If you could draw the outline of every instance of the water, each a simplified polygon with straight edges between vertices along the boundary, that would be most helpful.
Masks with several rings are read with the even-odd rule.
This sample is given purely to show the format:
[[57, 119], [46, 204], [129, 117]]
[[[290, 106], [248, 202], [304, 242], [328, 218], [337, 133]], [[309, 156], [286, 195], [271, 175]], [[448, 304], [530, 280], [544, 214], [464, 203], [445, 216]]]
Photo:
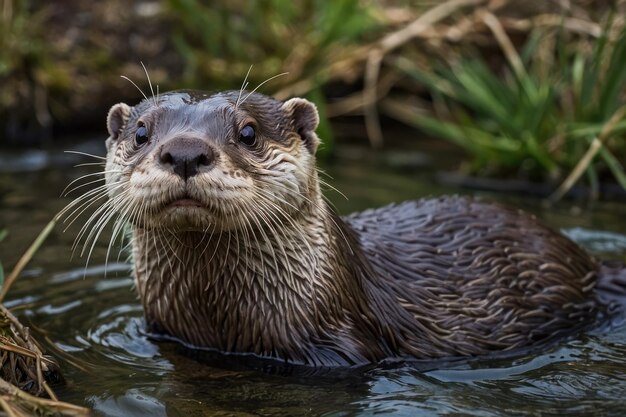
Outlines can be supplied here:
[[[320, 373], [264, 369], [235, 359], [190, 352], [173, 343], [157, 343], [147, 338], [143, 329], [142, 310], [134, 293], [128, 265], [113, 254], [105, 275], [104, 262], [107, 247], [105, 238], [95, 248], [88, 268], [80, 257], [71, 258], [71, 245], [78, 228], [72, 228], [65, 233], [58, 227], [9, 293], [7, 303], [34, 332], [46, 350], [60, 361], [67, 384], [56, 388], [58, 395], [64, 400], [94, 408], [96, 415], [119, 416], [365, 416], [382, 415], [405, 416], [474, 415], [486, 416], [534, 415], [625, 415], [626, 399], [626, 325], [594, 331], [561, 343], [543, 352], [516, 358], [451, 365], [435, 364], [417, 367], [380, 367]], [[0, 174], [0, 226], [6, 226], [11, 234], [0, 246], [0, 260], [11, 266], [52, 216], [70, 200], [58, 198], [66, 183], [94, 167], [69, 168], [69, 162], [91, 162], [86, 158], [43, 154], [33, 157], [37, 167], [23, 171]], [[350, 198], [348, 202], [332, 190], [327, 193], [342, 213], [410, 198], [463, 191], [437, 187], [421, 169], [393, 169], [368, 153], [350, 159], [351, 150], [325, 169], [334, 179], [326, 179]], [[548, 210], [538, 200], [499, 195], [489, 197], [522, 206], [557, 227], [602, 258], [623, 258], [626, 246], [626, 222], [623, 218], [624, 204], [598, 203], [579, 209], [569, 202]], [[21, 157], [2, 152], [0, 166], [9, 167], [1, 162]]]

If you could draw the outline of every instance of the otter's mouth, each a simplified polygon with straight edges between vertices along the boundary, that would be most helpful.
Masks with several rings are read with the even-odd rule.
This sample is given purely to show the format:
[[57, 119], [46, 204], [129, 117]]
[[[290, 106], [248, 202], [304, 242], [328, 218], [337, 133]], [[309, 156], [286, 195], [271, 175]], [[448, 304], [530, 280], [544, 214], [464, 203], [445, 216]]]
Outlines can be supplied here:
[[206, 208], [205, 204], [198, 200], [189, 196], [189, 195], [185, 194], [171, 201], [165, 205], [165, 208]]
[[190, 198], [183, 198], [175, 200], [168, 204], [168, 207], [196, 207], [200, 208], [204, 207], [202, 203], [197, 200]]

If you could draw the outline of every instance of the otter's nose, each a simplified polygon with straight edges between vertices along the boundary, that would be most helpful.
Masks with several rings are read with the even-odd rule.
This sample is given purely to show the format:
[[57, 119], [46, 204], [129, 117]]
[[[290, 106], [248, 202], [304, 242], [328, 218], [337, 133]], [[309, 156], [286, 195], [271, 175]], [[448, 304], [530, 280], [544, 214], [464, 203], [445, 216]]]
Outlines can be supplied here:
[[215, 160], [215, 153], [211, 147], [203, 141], [199, 139], [187, 138], [179, 138], [168, 141], [161, 149], [159, 158], [162, 165], [168, 169], [170, 169], [179, 176], [185, 180], [197, 174], [202, 170], [207, 170], [212, 167]]

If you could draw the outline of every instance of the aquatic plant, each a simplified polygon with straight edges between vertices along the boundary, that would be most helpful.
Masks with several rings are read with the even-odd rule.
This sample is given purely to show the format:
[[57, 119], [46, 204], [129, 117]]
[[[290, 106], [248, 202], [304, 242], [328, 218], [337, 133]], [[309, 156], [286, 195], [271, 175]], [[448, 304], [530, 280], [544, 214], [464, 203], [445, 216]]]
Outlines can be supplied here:
[[331, 63], [374, 36], [381, 25], [377, 17], [377, 3], [357, 0], [327, 1], [315, 0], [288, 2], [277, 0], [215, 2], [209, 6], [198, 0], [168, 0], [167, 4], [174, 26], [173, 41], [185, 64], [183, 77], [185, 85], [203, 88], [209, 85], [217, 89], [231, 89], [240, 83], [252, 63], [249, 79], [252, 88], [276, 74], [287, 72], [285, 76], [279, 78], [264, 86], [265, 92], [270, 94], [295, 83], [307, 83], [304, 92], [307, 97], [316, 100], [322, 116], [320, 129], [323, 133], [327, 150], [332, 142], [332, 132], [324, 115], [325, 100], [322, 89], [329, 80], [326, 69]]
[[[335, 56], [372, 37], [372, 30], [377, 27], [373, 2], [362, 2], [358, 0], [346, 0], [334, 2], [315, 0], [288, 2], [277, 0], [215, 2], [209, 6], [198, 0], [167, 0], [168, 11], [174, 27], [173, 40], [185, 63], [184, 79], [192, 86], [202, 86], [209, 83], [216, 88], [229, 88], [240, 83], [251, 64], [255, 66], [250, 75], [251, 85], [283, 72], [289, 72], [286, 77], [276, 80], [277, 85], [284, 85], [306, 78], [318, 86], [324, 83], [323, 70]], [[319, 78], [310, 79], [309, 75], [321, 74]]]
[[[433, 100], [433, 111], [397, 109], [403, 114], [403, 119], [431, 135], [449, 140], [464, 148], [473, 157], [466, 169], [473, 174], [494, 176], [517, 175], [533, 180], [561, 181], [568, 172], [573, 172], [573, 182], [585, 171], [593, 193], [597, 194], [601, 175], [608, 171], [626, 190], [626, 175], [617, 155], [623, 155], [626, 149], [619, 135], [626, 130], [626, 98], [623, 94], [626, 84], [626, 28], [616, 29], [611, 23], [593, 43], [590, 54], [580, 50], [580, 43], [565, 41], [564, 30], [556, 34], [538, 30], [533, 32], [519, 56], [508, 38], [500, 39], [507, 63], [501, 74], [490, 67], [487, 61], [477, 53], [467, 53], [452, 62], [436, 64], [434, 70], [421, 68], [406, 58], [398, 57], [395, 61], [396, 67], [427, 88]], [[568, 185], [558, 192], [559, 197], [574, 183], [569, 179]], [[554, 51], [540, 50], [552, 46]]]
[[[117, 78], [123, 74], [146, 86], [140, 62], [144, 62], [161, 90], [185, 87], [215, 90], [238, 88], [252, 63], [248, 87], [253, 88], [278, 73], [289, 72], [263, 86], [263, 92], [281, 99], [302, 95], [317, 102], [322, 117], [319, 134], [325, 138], [323, 152], [332, 150], [332, 131], [327, 120], [338, 115], [364, 115], [371, 145], [383, 146], [383, 136], [378, 124], [378, 111], [462, 146], [472, 156], [466, 171], [476, 175], [517, 176], [555, 183], [571, 172], [567, 185], [584, 174], [595, 193], [609, 174], [626, 187], [621, 165], [626, 149], [616, 136], [625, 129], [624, 122], [612, 117], [623, 104], [624, 73], [620, 71], [625, 58], [621, 17], [601, 28], [613, 9], [617, 17], [625, 4], [574, 2], [561, 3], [534, 1], [532, 7], [511, 1], [449, 0], [442, 2], [421, 2], [362, 0], [284, 2], [279, 0], [242, 1], [161, 0], [133, 7], [134, 18], [118, 19], [114, 13], [126, 4], [121, 0], [112, 0], [104, 7], [85, 8], [77, 2], [67, 6], [71, 12], [60, 14], [47, 4], [30, 0], [3, 0], [0, 14], [0, 127], [4, 128], [3, 139], [40, 138], [40, 127], [54, 123], [101, 126], [102, 115], [114, 100], [136, 100], [135, 92]], [[79, 11], [95, 23], [64, 30], [73, 11]], [[431, 95], [420, 102], [425, 87]]]
[[[1, 286], [0, 301], [0, 409], [3, 415], [16, 416], [54, 415], [80, 417], [90, 415], [86, 408], [63, 402], [58, 399], [49, 383], [61, 381], [61, 376], [58, 365], [48, 356], [44, 354], [43, 350], [32, 334], [2, 303], [4, 298], [12, 284], [26, 265], [32, 258], [51, 231], [56, 223], [56, 219], [52, 219], [40, 233], [35, 240], [19, 260], [5, 281], [4, 276], [4, 271], [0, 262], [0, 280]], [[0, 242], [7, 236], [6, 229], [0, 229]]]
[[35, 12], [31, 8], [30, 2], [26, 0], [5, 0], [1, 3], [0, 18], [0, 126], [4, 126], [9, 136], [19, 136], [24, 132], [34, 133], [51, 126], [52, 121], [49, 111], [47, 90], [59, 68], [52, 64], [49, 51], [46, 47], [43, 22], [45, 15], [43, 10]]

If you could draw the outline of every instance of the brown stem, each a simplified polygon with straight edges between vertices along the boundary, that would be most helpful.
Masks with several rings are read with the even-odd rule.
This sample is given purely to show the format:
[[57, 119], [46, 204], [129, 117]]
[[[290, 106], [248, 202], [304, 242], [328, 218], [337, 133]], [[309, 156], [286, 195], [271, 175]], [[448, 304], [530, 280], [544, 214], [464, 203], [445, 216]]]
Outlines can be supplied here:
[[57, 221], [56, 217], [50, 221], [37, 237], [27, 250], [18, 261], [17, 263], [11, 272], [7, 277], [0, 291], [0, 303], [3, 301], [8, 291], [13, 283], [40, 247], [55, 226]]

